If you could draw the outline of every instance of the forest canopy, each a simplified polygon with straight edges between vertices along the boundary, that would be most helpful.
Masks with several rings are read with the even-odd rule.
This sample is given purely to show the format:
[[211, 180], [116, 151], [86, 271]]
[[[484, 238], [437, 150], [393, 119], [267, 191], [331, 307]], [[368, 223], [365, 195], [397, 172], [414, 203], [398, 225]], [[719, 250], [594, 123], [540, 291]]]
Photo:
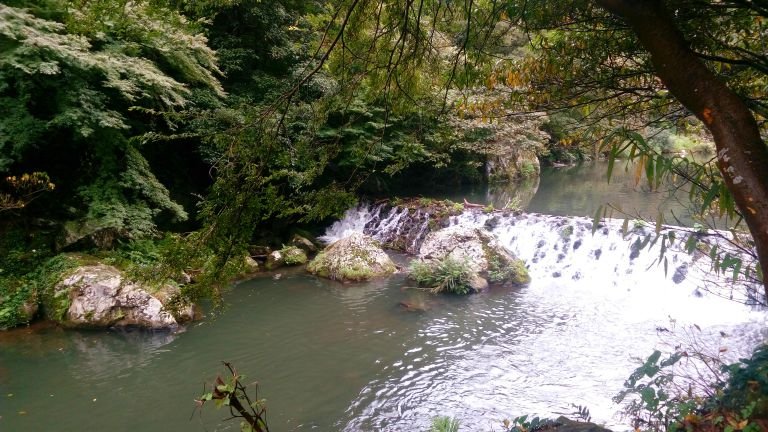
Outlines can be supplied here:
[[[523, 1], [352, 0], [338, 1], [203, 1], [161, 0], [113, 1], [13, 0], [0, 7], [0, 173], [6, 179], [0, 186], [0, 215], [6, 228], [32, 224], [57, 227], [53, 249], [114, 248], [121, 242], [157, 237], [163, 231], [189, 232], [224, 262], [261, 237], [282, 233], [286, 226], [336, 217], [362, 194], [385, 194], [415, 174], [450, 184], [482, 180], [483, 157], [475, 149], [498, 125], [513, 124], [532, 112], [550, 116], [544, 128], [552, 140], [539, 156], [568, 153], [616, 156], [624, 152], [639, 162], [642, 174], [652, 186], [666, 176], [681, 176], [696, 186], [692, 198], [702, 213], [715, 211], [729, 215], [736, 225], [743, 219], [756, 237], [759, 255], [766, 256], [762, 219], [768, 194], [758, 172], [764, 169], [766, 106], [764, 87], [768, 67], [763, 48], [766, 8], [761, 2], [731, 1], [647, 0], [633, 7], [626, 1], [527, 2]], [[665, 156], [650, 142], [664, 132], [704, 134], [707, 128], [731, 159], [743, 149], [738, 142], [752, 141], [751, 159], [700, 166]], [[684, 68], [664, 68], [669, 49], [688, 62]], [[744, 121], [750, 137], [734, 137], [733, 121]], [[671, 32], [660, 44], [654, 37], [659, 29]]]

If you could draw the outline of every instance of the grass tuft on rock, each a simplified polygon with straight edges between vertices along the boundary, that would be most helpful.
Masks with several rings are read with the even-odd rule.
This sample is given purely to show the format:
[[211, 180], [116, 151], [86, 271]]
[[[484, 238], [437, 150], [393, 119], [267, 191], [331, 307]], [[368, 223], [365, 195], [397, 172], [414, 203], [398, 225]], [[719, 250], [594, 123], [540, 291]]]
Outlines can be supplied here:
[[430, 288], [430, 291], [434, 293], [442, 293], [444, 292], [463, 295], [469, 294], [472, 290], [470, 283], [473, 273], [471, 267], [468, 262], [455, 259], [451, 257], [446, 257], [445, 259], [433, 262], [419, 261], [412, 262], [410, 266], [410, 277], [414, 280], [422, 287]]

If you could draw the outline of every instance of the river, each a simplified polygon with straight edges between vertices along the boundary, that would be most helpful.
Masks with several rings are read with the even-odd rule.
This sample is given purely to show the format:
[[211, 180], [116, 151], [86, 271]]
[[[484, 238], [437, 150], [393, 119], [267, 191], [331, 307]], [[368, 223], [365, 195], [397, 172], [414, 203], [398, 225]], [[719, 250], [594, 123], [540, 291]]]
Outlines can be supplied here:
[[[682, 337], [729, 350], [722, 354], [737, 359], [768, 338], [766, 312], [696, 290], [694, 275], [677, 284], [650, 258], [628, 259], [627, 243], [609, 226], [592, 236], [586, 220], [541, 215], [501, 221], [494, 231], [529, 263], [533, 282], [524, 288], [498, 288], [472, 297], [430, 296], [406, 289], [412, 284], [402, 275], [371, 283], [346, 285], [310, 277], [299, 270], [280, 271], [280, 279], [267, 275], [235, 285], [226, 296], [227, 309], [176, 334], [132, 331], [68, 331], [41, 324], [0, 334], [0, 431], [189, 431], [240, 430], [236, 422], [221, 422], [227, 414], [208, 405], [202, 413], [194, 410], [194, 400], [223, 368], [220, 361], [232, 362], [249, 382], [259, 380], [261, 397], [266, 397], [272, 431], [398, 431], [427, 430], [432, 416], [445, 415], [459, 417], [465, 431], [501, 430], [501, 420], [523, 414], [550, 416], [574, 412], [573, 404], [589, 407], [593, 420], [621, 430], [625, 424], [611, 400], [635, 367], [656, 348], [668, 348]], [[625, 211], [652, 216], [663, 194], [637, 189], [628, 177], [606, 186], [601, 166], [586, 166], [570, 170], [546, 170], [537, 185], [517, 190], [465, 192], [469, 201], [507, 202], [515, 194], [534, 211], [560, 215], [587, 216], [601, 203], [623, 201]], [[542, 251], [559, 248], [563, 223], [574, 226], [574, 239], [569, 250], [542, 256]], [[486, 224], [487, 215], [468, 215], [454, 223]], [[401, 300], [420, 305], [426, 310], [414, 313], [399, 306]], [[402, 263], [408, 258], [394, 255]]]

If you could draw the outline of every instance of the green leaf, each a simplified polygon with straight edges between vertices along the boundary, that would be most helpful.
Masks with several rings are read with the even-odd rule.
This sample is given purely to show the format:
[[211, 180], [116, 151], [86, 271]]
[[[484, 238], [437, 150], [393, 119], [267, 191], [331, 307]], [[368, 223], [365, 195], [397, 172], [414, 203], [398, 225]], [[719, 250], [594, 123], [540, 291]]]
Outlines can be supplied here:
[[654, 402], [656, 398], [656, 393], [653, 387], [644, 387], [640, 392], [641, 397], [642, 401], [648, 405], [652, 404], [652, 402]]
[[592, 231], [593, 236], [594, 234], [597, 230], [599, 227], [601, 219], [602, 206], [598, 206], [593, 218]]
[[607, 182], [610, 183], [616, 157], [616, 153], [617, 147], [613, 146], [610, 153], [609, 154], [607, 172]]

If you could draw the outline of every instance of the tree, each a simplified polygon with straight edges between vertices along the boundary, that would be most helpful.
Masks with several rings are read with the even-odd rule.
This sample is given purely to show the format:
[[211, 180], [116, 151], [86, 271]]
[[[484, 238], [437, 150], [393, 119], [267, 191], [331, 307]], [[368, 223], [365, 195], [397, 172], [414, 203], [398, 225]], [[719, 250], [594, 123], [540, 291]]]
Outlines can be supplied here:
[[[634, 1], [622, 0], [598, 0], [602, 6], [626, 20], [642, 44], [650, 53], [656, 73], [677, 99], [700, 119], [712, 133], [717, 147], [717, 165], [747, 224], [755, 242], [764, 280], [765, 293], [768, 298], [768, 248], [768, 178], [765, 174], [768, 170], [768, 151], [753, 113], [743, 99], [713, 74], [693, 51], [661, 0]], [[763, 17], [766, 11], [759, 3], [733, 1], [732, 7], [753, 7], [758, 17]]]
[[[336, 2], [339, 11], [332, 19], [316, 71], [333, 58], [346, 57], [348, 70], [369, 73], [378, 89], [414, 102], [420, 78], [419, 67], [430, 67], [430, 89], [453, 86], [465, 91], [482, 86], [499, 95], [500, 106], [521, 111], [534, 109], [561, 110], [580, 108], [593, 136], [614, 139], [617, 146], [633, 135], [615, 131], [637, 129], [652, 122], [675, 126], [692, 113], [710, 130], [717, 146], [719, 176], [704, 178], [699, 174], [681, 173], [704, 189], [703, 208], [718, 200], [721, 209], [729, 210], [735, 201], [734, 215], [744, 218], [754, 240], [763, 276], [768, 272], [768, 176], [768, 150], [762, 135], [766, 129], [768, 100], [763, 89], [768, 77], [764, 37], [768, 7], [763, 1], [645, 0], [576, 0], [568, 2], [530, 2], [525, 0], [444, 2], [425, 0], [411, 0], [403, 2], [354, 0]], [[524, 30], [531, 40], [526, 53], [509, 52], [508, 43], [516, 27]], [[660, 157], [640, 148], [657, 169], [665, 164]], [[501, 110], [487, 113], [487, 117], [507, 115]], [[762, 282], [768, 296], [768, 279]], [[457, 101], [446, 98], [446, 107]]]
[[[126, 236], [135, 238], [155, 234], [158, 215], [165, 214], [170, 219], [185, 220], [188, 212], [171, 198], [168, 190], [157, 178], [145, 155], [139, 135], [173, 130], [174, 124], [157, 122], [156, 112], [182, 110], [191, 105], [196, 93], [210, 92], [214, 98], [223, 96], [215, 55], [196, 26], [177, 12], [149, 1], [127, 2], [98, 1], [14, 0], [0, 6], [0, 175], [21, 178], [21, 174], [38, 172], [48, 176], [57, 189], [33, 202], [35, 215], [44, 214], [46, 218], [75, 222], [80, 233], [85, 234], [103, 229], [117, 230]], [[18, 207], [12, 212], [4, 212], [9, 219], [21, 212]]]

